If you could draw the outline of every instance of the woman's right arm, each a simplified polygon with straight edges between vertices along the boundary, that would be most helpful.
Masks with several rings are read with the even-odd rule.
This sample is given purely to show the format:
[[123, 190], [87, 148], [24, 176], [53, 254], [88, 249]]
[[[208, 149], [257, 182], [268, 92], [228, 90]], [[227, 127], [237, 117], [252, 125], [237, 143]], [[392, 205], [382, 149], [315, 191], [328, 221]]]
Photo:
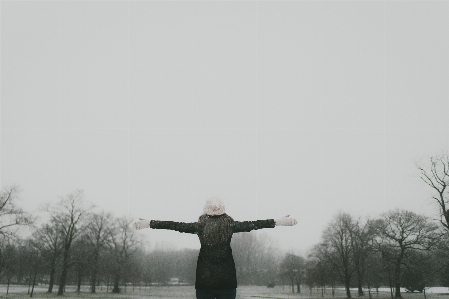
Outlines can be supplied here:
[[174, 230], [179, 232], [186, 233], [196, 234], [198, 231], [198, 222], [190, 223], [167, 221], [151, 220], [150, 223], [150, 228], [157, 229], [163, 229]]

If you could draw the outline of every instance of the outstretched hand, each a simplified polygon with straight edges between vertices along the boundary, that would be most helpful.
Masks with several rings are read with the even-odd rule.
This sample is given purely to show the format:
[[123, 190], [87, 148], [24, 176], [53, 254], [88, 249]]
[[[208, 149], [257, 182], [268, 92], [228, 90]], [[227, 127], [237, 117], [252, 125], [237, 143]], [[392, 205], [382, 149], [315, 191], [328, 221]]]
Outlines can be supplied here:
[[297, 220], [294, 218], [290, 218], [289, 216], [291, 215], [286, 215], [286, 216], [276, 219], [275, 220], [275, 225], [278, 226], [292, 226], [297, 224]]
[[150, 221], [152, 220], [148, 220], [140, 218], [138, 219], [140, 220], [133, 223], [133, 228], [137, 230], [138, 230], [150, 227]]

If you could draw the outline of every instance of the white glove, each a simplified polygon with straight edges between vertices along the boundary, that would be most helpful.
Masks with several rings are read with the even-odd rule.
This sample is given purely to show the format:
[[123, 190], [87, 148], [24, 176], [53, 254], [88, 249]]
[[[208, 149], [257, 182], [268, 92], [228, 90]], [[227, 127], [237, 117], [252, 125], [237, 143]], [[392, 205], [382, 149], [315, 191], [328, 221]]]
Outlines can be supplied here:
[[274, 220], [276, 226], [292, 226], [297, 224], [297, 220], [293, 218], [289, 218], [290, 215], [288, 215]]
[[148, 220], [140, 218], [139, 217], [139, 221], [134, 222], [133, 225], [134, 229], [139, 230], [141, 229], [150, 227], [150, 221], [152, 220]]

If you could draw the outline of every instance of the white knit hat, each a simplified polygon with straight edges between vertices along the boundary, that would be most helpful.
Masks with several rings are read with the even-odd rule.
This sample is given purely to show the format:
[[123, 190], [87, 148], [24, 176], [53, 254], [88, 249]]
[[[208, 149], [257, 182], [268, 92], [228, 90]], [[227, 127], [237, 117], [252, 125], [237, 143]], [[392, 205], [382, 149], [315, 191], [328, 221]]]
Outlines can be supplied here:
[[214, 215], [221, 215], [225, 213], [225, 206], [223, 202], [220, 198], [216, 197], [211, 198], [207, 199], [203, 209], [203, 211], [205, 214], [213, 216]]

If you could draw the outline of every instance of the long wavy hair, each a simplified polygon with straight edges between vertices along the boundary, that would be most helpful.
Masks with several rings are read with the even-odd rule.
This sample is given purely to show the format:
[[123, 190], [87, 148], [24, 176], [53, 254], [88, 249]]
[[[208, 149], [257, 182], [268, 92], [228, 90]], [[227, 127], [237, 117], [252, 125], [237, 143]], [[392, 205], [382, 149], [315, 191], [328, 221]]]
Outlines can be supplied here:
[[233, 233], [232, 228], [233, 218], [226, 214], [211, 216], [206, 214], [202, 214], [199, 218], [198, 222], [200, 223], [202, 229], [202, 233], [198, 235], [202, 241], [201, 243], [212, 246], [230, 242]]

